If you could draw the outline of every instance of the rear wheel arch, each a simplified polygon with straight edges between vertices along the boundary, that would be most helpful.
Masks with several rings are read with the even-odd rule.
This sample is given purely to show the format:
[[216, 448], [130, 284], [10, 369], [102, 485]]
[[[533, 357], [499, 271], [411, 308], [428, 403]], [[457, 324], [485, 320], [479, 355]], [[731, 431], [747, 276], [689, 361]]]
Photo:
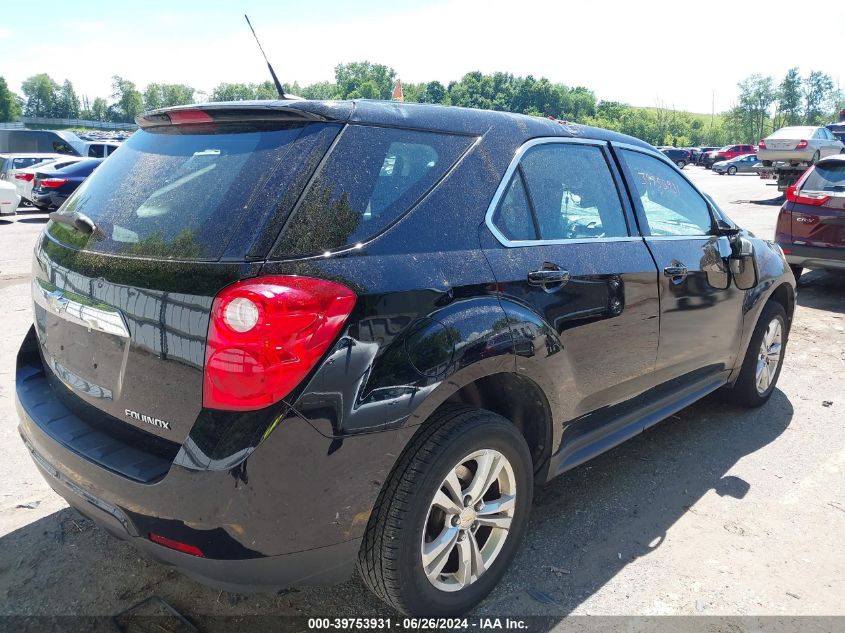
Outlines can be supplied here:
[[531, 379], [513, 372], [501, 372], [480, 378], [464, 386], [449, 397], [443, 406], [463, 405], [491, 411], [509, 420], [522, 434], [528, 445], [534, 467], [535, 475], [539, 474], [541, 481], [552, 451], [553, 435], [553, 418], [550, 404], [541, 387]]

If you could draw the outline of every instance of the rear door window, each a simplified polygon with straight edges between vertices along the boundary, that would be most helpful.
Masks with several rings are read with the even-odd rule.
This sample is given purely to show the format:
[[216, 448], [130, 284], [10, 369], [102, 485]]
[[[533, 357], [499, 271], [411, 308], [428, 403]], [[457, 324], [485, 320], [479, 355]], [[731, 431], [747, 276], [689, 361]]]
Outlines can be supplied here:
[[365, 241], [377, 235], [407, 212], [440, 180], [470, 146], [475, 138], [433, 132], [348, 124], [286, 223], [273, 254], [277, 257], [314, 254]]
[[320, 124], [298, 124], [277, 128], [219, 126], [215, 129], [185, 132], [175, 127], [155, 131], [139, 130], [84, 183], [62, 207], [62, 213], [81, 212], [92, 219], [99, 231], [90, 238], [64, 224], [52, 223], [48, 229], [50, 235], [69, 246], [103, 253], [183, 259], [217, 260], [225, 253], [230, 241], [238, 241], [238, 251], [233, 257], [243, 257], [290, 184], [300, 176], [302, 159], [319, 143], [328, 142], [324, 134], [336, 135], [335, 126]]

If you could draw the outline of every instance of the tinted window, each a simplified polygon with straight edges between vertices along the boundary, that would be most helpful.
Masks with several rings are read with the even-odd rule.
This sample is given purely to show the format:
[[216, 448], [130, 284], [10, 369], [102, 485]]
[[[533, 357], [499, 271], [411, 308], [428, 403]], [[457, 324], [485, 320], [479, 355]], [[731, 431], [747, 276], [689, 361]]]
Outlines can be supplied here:
[[[89, 216], [105, 235], [91, 240], [64, 225], [53, 223], [48, 229], [52, 236], [70, 245], [100, 252], [193, 259], [216, 259], [222, 254], [234, 232], [248, 216], [250, 223], [260, 224], [284, 190], [274, 191], [274, 196], [256, 195], [273, 171], [271, 165], [281, 170], [297, 160], [298, 139], [306, 127], [294, 126], [280, 129], [262, 130], [220, 127], [213, 133], [180, 133], [179, 128], [166, 128], [162, 132], [138, 131], [91, 177], [85, 181], [62, 207], [64, 214], [79, 211]], [[84, 163], [101, 162], [91, 159], [66, 169], [83, 168]]]
[[828, 163], [817, 165], [810, 173], [801, 188], [802, 190], [813, 191], [845, 191], [845, 163]]
[[525, 179], [529, 200], [535, 215], [541, 239], [550, 240], [614, 237], [624, 237], [628, 235], [624, 214], [618, 194], [602, 149], [598, 147], [565, 143], [550, 143], [529, 148], [520, 163]]
[[90, 145], [88, 149], [88, 156], [94, 158], [99, 158], [104, 157], [104, 146], [100, 145]]
[[493, 223], [497, 228], [510, 241], [522, 240], [534, 240], [538, 238], [532, 218], [532, 213], [521, 175], [518, 170], [513, 176], [492, 218]]
[[651, 235], [658, 236], [709, 235], [712, 231], [712, 221], [707, 203], [699, 193], [679, 174], [671, 167], [659, 159], [635, 151], [621, 150], [632, 177], [634, 185], [648, 223]]
[[317, 253], [362, 241], [374, 236], [409, 210], [455, 163], [472, 142], [474, 138], [428, 132], [352, 125], [348, 125], [288, 220], [275, 255], [300, 255]]

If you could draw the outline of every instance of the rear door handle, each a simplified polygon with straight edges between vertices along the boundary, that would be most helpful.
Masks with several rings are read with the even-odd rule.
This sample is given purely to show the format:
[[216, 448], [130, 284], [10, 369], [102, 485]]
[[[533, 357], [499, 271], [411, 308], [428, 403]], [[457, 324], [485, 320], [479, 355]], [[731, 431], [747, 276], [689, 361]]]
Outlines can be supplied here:
[[688, 274], [688, 268], [683, 265], [672, 265], [664, 268], [664, 272], [665, 276], [673, 278], [679, 278], [677, 277], [685, 278]]
[[559, 269], [543, 269], [534, 271], [528, 273], [528, 280], [529, 284], [534, 285], [561, 284], [565, 284], [570, 280], [571, 276], [568, 271]]

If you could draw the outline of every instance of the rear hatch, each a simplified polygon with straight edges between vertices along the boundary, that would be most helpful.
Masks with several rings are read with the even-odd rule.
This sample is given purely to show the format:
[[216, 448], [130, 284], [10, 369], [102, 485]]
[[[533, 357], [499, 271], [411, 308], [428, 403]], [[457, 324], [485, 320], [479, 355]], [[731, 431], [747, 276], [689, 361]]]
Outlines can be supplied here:
[[286, 214], [302, 191], [312, 171], [340, 129], [340, 124], [286, 108], [254, 110], [181, 110], [179, 114], [160, 113], [141, 121], [143, 126], [66, 200], [58, 217], [47, 226], [36, 248], [32, 288], [36, 331], [43, 362], [57, 394], [71, 405], [93, 407], [123, 423], [181, 444], [202, 409], [202, 373], [210, 309], [215, 295], [228, 284], [257, 274]]
[[813, 247], [832, 248], [845, 248], [845, 160], [831, 159], [821, 161], [808, 171], [806, 177], [799, 182], [797, 191], [788, 195], [792, 204], [791, 223], [792, 236], [795, 243]]

